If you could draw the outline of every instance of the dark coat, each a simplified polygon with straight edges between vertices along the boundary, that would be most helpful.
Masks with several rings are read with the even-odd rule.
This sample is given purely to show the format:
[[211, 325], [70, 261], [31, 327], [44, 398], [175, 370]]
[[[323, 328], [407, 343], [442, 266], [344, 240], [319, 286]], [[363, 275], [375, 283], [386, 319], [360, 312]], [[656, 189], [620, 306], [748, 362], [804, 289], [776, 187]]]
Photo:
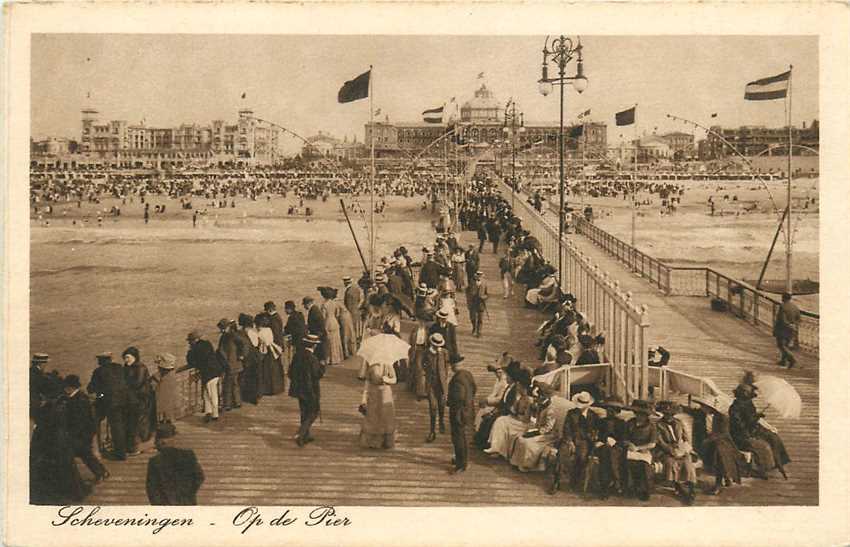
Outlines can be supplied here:
[[343, 300], [345, 306], [353, 316], [359, 313], [359, 307], [363, 299], [363, 292], [361, 288], [355, 284], [352, 284], [347, 287], [344, 293]]
[[219, 339], [217, 351], [227, 365], [229, 372], [235, 375], [242, 371], [243, 365], [239, 358], [239, 353], [235, 334], [229, 330], [222, 333]]
[[324, 318], [319, 305], [315, 304], [308, 310], [307, 325], [308, 333], [316, 335], [323, 339], [326, 337], [325, 324]]
[[66, 398], [63, 406], [65, 413], [65, 424], [71, 443], [75, 446], [85, 447], [91, 446], [92, 440], [96, 432], [96, 423], [92, 405], [90, 399], [81, 391], [79, 391], [71, 397]]
[[280, 315], [276, 312], [269, 315], [270, 321], [270, 328], [273, 334], [273, 339], [276, 344], [283, 347], [284, 341], [284, 327], [282, 319]]
[[313, 352], [301, 347], [296, 352], [290, 365], [289, 374], [290, 380], [289, 395], [311, 405], [315, 405], [316, 410], [320, 408], [320, 381], [324, 373], [324, 369]]
[[432, 352], [430, 348], [425, 351], [423, 366], [427, 383], [428, 390], [436, 394], [446, 395], [448, 391], [449, 375], [449, 354], [445, 349], [439, 348], [436, 352]]
[[562, 432], [562, 439], [565, 441], [571, 441], [577, 444], [583, 442], [593, 444], [598, 437], [599, 423], [599, 418], [592, 409], [588, 409], [587, 416], [583, 415], [580, 408], [573, 408], [567, 412], [564, 420]]
[[436, 288], [439, 282], [440, 266], [437, 262], [430, 260], [421, 267], [419, 278], [420, 284], [425, 283], [430, 288]]
[[147, 398], [150, 392], [150, 374], [146, 366], [137, 360], [134, 364], [124, 367], [130, 394], [130, 400], [132, 404], [140, 404]]
[[284, 333], [290, 336], [294, 347], [299, 349], [303, 344], [303, 340], [307, 333], [307, 328], [303, 314], [299, 311], [296, 310], [289, 314], [286, 324], [284, 328]]
[[111, 408], [123, 407], [130, 403], [131, 395], [123, 365], [117, 363], [103, 364], [93, 371], [92, 377], [86, 390], [97, 397], [97, 403], [98, 411], [104, 415]]
[[197, 505], [197, 493], [205, 478], [204, 474], [195, 454], [192, 450], [172, 447], [161, 447], [158, 454], [148, 461], [146, 484], [146, 489], [149, 501], [153, 505]]
[[438, 322], [434, 322], [428, 330], [429, 337], [435, 333], [439, 333], [444, 337], [445, 343], [444, 347], [448, 354], [450, 360], [459, 357], [457, 341], [456, 329], [453, 324], [446, 322], [445, 326], [441, 327]]
[[188, 367], [196, 369], [200, 374], [203, 384], [214, 378], [219, 377], [224, 373], [223, 369], [217, 355], [210, 342], [206, 340], [197, 340], [187, 353], [186, 360]]
[[626, 422], [620, 418], [614, 417], [607, 417], [599, 419], [598, 423], [598, 440], [601, 442], [605, 442], [609, 436], [613, 438], [619, 443], [624, 442], [626, 431]]
[[234, 332], [234, 340], [236, 347], [237, 360], [240, 362], [241, 377], [240, 386], [241, 395], [243, 401], [256, 405], [260, 396], [258, 382], [258, 370], [260, 359], [260, 354], [244, 330], [241, 329]]
[[489, 296], [486, 284], [482, 282], [480, 283], [474, 283], [469, 286], [467, 290], [467, 303], [470, 311], [482, 311], [486, 309], [486, 302]]
[[459, 370], [452, 377], [448, 385], [448, 393], [447, 404], [450, 410], [450, 414], [453, 418], [455, 422], [465, 425], [472, 425], [475, 415], [475, 405], [476, 385], [472, 374], [466, 370]]

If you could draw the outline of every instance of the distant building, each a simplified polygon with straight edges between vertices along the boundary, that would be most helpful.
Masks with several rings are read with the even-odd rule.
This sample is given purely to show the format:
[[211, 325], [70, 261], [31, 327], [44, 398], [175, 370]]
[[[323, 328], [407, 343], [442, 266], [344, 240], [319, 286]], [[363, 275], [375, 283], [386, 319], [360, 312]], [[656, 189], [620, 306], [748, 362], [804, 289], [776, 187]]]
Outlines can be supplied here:
[[329, 158], [334, 158], [340, 160], [353, 160], [368, 154], [363, 144], [355, 141], [350, 143], [346, 138], [341, 140], [331, 135], [319, 131], [317, 135], [307, 138], [302, 148], [301, 157], [308, 158], [318, 156]]
[[697, 156], [697, 152], [695, 148], [695, 138], [693, 134], [681, 132], [672, 132], [661, 135], [661, 136], [670, 148], [672, 159], [677, 160], [691, 159]]
[[[504, 118], [505, 105], [495, 97], [492, 91], [483, 84], [473, 94], [472, 98], [459, 107], [459, 118], [448, 123], [434, 124], [419, 122], [390, 122], [388, 117], [365, 125], [365, 144], [368, 149], [374, 137], [376, 157], [404, 157], [421, 153], [453, 127], [461, 144], [478, 149], [484, 149], [505, 144], [509, 139]], [[584, 152], [588, 157], [605, 156], [607, 148], [607, 126], [603, 123], [587, 121], [580, 131], [577, 125], [564, 126], [565, 148], [569, 155], [579, 156]], [[555, 122], [523, 122], [524, 130], [517, 133], [516, 144], [535, 155], [550, 156], [557, 153], [559, 124]], [[443, 155], [443, 146], [435, 145], [424, 155], [434, 157]], [[453, 113], [446, 111], [444, 115], [444, 120]]]
[[62, 139], [54, 139], [55, 144], [33, 143], [33, 167], [86, 168], [175, 169], [213, 167], [243, 167], [275, 164], [283, 157], [280, 150], [281, 130], [254, 117], [252, 110], [245, 108], [239, 110], [236, 124], [228, 124], [221, 120], [214, 120], [208, 125], [187, 123], [174, 127], [151, 127], [142, 122], [134, 125], [123, 120], [100, 121], [98, 110], [87, 108], [82, 111], [79, 145], [64, 147], [58, 144]]
[[[720, 126], [712, 126], [700, 151], [700, 160], [710, 160], [724, 158], [735, 154], [732, 147], [739, 153], [746, 156], [767, 155], [787, 155], [789, 132], [788, 127], [769, 128], [764, 126], [743, 126], [736, 128], [724, 128]], [[801, 128], [791, 127], [791, 139], [793, 144], [805, 146], [814, 150], [819, 150], [819, 120], [814, 120], [808, 128], [804, 122]], [[814, 151], [795, 148], [792, 155], [814, 155]]]

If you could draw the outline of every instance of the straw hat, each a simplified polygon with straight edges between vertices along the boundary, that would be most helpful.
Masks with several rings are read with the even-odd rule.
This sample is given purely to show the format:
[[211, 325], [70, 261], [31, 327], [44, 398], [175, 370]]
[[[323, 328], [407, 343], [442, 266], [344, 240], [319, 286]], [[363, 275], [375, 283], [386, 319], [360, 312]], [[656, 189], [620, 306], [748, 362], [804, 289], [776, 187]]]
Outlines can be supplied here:
[[443, 335], [439, 333], [435, 333], [430, 336], [429, 340], [431, 344], [436, 347], [442, 347], [445, 345], [445, 341]]
[[572, 402], [576, 404], [576, 406], [583, 409], [591, 406], [595, 401], [593, 397], [590, 393], [586, 391], [581, 392], [577, 393], [571, 398]]
[[173, 370], [176, 366], [176, 357], [169, 353], [165, 353], [161, 354], [157, 354], [154, 359], [154, 363], [160, 368], [168, 370]]

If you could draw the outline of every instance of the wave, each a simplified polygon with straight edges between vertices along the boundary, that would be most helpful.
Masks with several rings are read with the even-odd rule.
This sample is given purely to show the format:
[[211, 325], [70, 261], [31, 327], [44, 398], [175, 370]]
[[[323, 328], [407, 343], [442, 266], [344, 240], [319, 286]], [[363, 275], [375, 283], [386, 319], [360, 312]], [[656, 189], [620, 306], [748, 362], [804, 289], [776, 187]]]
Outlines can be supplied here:
[[32, 270], [30, 274], [30, 278], [64, 274], [68, 273], [75, 274], [82, 274], [93, 273], [97, 274], [116, 273], [153, 273], [166, 274], [175, 272], [177, 268], [155, 267], [131, 267], [100, 265], [78, 265], [65, 268], [46, 269]]

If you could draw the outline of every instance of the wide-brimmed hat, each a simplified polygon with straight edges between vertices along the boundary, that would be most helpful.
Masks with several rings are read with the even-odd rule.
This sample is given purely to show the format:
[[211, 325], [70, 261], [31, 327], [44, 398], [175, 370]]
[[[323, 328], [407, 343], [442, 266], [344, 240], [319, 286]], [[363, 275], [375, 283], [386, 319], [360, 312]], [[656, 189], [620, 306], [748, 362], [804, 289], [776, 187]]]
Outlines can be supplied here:
[[571, 398], [572, 402], [576, 404], [579, 408], [586, 408], [591, 406], [595, 401], [593, 397], [590, 393], [586, 391], [581, 392], [577, 393]]
[[441, 309], [436, 312], [436, 316], [441, 319], [448, 319], [449, 315], [448, 309], [447, 311], [445, 308]]
[[635, 399], [632, 403], [629, 409], [636, 413], [648, 415], [654, 413], [654, 405], [652, 401]]
[[160, 368], [168, 370], [174, 369], [176, 366], [176, 357], [169, 353], [165, 353], [161, 354], [157, 354], [154, 359], [154, 363]]
[[320, 343], [321, 341], [320, 337], [314, 334], [308, 334], [303, 338], [303, 342], [306, 344], [316, 345]]
[[[723, 400], [719, 397], [692, 397], [690, 400], [717, 413], [724, 414], [728, 411], [728, 400], [724, 406]], [[721, 408], [725, 406], [727, 407], [725, 409]]]
[[657, 403], [655, 409], [658, 412], [662, 414], [675, 414], [681, 411], [681, 407], [676, 403], [672, 401], [668, 400], [662, 400]]
[[445, 344], [445, 340], [442, 334], [438, 333], [433, 333], [429, 338], [430, 344], [436, 347], [443, 347]]

